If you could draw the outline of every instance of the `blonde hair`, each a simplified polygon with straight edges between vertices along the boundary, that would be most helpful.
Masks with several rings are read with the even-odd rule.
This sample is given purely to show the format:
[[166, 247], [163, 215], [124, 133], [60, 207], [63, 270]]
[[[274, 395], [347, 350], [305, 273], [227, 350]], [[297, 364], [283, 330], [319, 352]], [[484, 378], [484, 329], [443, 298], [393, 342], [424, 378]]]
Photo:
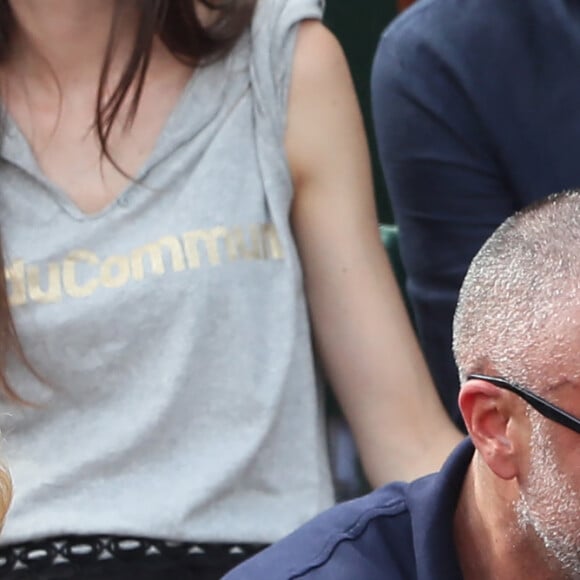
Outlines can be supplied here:
[[0, 530], [4, 523], [7, 511], [8, 511], [12, 498], [13, 490], [12, 479], [7, 468], [3, 466], [0, 466]]

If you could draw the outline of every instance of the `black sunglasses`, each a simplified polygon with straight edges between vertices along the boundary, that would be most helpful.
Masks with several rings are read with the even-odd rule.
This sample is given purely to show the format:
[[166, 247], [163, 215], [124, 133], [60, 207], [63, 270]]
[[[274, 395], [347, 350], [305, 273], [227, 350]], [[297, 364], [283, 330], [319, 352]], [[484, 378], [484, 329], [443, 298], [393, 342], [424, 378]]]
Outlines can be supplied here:
[[545, 417], [566, 427], [580, 434], [580, 419], [572, 415], [526, 388], [509, 382], [501, 378], [477, 374], [471, 374], [466, 378], [481, 380], [488, 382], [500, 388], [505, 389], [515, 394], [524, 400], [537, 411]]

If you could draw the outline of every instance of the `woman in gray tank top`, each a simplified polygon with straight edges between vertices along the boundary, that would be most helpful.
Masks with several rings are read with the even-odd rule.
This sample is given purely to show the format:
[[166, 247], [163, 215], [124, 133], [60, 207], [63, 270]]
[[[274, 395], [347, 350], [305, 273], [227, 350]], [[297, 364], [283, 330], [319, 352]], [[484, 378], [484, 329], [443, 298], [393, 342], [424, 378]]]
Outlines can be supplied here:
[[442, 410], [418, 349], [377, 233], [365, 136], [345, 60], [335, 39], [320, 23], [321, 0], [236, 0], [227, 2], [172, 0], [6, 0], [0, 3], [0, 94], [3, 112], [0, 176], [0, 217], [5, 275], [0, 290], [1, 369], [4, 382], [2, 425], [16, 492], [1, 540], [0, 567], [3, 578], [217, 578], [242, 559], [283, 536], [334, 502], [320, 400], [322, 367], [344, 409], [355, 436], [367, 475], [373, 485], [435, 469], [459, 437]]

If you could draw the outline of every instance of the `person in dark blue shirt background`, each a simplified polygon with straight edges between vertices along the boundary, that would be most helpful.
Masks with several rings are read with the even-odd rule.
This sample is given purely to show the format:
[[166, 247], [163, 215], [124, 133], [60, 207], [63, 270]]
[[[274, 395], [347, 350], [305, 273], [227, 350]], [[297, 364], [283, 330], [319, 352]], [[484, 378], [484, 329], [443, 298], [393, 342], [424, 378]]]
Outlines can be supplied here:
[[463, 385], [459, 395], [459, 406], [470, 437], [459, 445], [440, 472], [412, 482], [390, 484], [365, 497], [336, 506], [228, 574], [225, 580], [516, 580], [577, 580], [580, 576], [580, 289], [580, 191], [550, 197], [508, 219], [490, 238], [472, 262], [462, 287], [454, 324], [454, 351]]
[[421, 0], [392, 23], [381, 40], [374, 63], [372, 87], [374, 118], [380, 156], [396, 222], [399, 226], [402, 257], [407, 275], [408, 291], [421, 344], [443, 402], [457, 424], [461, 423], [456, 402], [459, 382], [451, 350], [451, 324], [459, 288], [471, 259], [496, 227], [513, 212], [549, 194], [580, 185], [579, 145], [580, 141], [580, 3], [567, 0]]

